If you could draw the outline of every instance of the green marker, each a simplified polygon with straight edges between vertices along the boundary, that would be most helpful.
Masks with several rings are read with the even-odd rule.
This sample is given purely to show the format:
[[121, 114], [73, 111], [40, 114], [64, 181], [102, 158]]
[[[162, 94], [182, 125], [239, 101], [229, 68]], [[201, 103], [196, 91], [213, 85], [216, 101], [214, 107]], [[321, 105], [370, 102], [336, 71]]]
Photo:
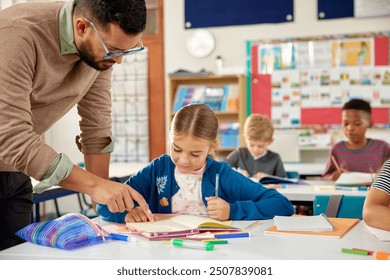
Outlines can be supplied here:
[[178, 238], [173, 238], [172, 240], [171, 238], [171, 243], [173, 246], [180, 247], [196, 249], [202, 249], [208, 251], [210, 251], [214, 249], [214, 244], [206, 242], [189, 240], [186, 240]]
[[341, 249], [342, 253], [354, 254], [359, 255], [365, 255], [367, 256], [369, 252], [367, 251], [353, 249], [343, 248]]

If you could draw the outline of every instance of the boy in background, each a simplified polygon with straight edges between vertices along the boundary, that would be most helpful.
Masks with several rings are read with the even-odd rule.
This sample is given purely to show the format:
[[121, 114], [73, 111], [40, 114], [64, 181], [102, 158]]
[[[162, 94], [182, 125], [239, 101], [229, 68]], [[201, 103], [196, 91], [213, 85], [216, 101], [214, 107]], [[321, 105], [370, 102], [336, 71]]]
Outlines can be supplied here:
[[267, 149], [268, 147], [273, 141], [273, 135], [274, 129], [272, 124], [266, 116], [258, 114], [251, 114], [246, 120], [244, 126], [244, 131], [243, 135], [246, 142], [246, 147], [241, 147], [229, 154], [226, 160], [229, 165], [245, 176], [259, 179], [268, 175], [272, 175], [282, 177], [286, 177], [286, 174], [280, 155]]
[[323, 178], [326, 180], [337, 180], [342, 172], [360, 172], [373, 173], [378, 171], [383, 164], [390, 156], [390, 145], [385, 141], [370, 139], [365, 136], [367, 129], [373, 126], [373, 122], [371, 116], [371, 107], [369, 103], [360, 99], [352, 99], [343, 105], [342, 112], [342, 125], [343, 131], [348, 141], [341, 141], [333, 146], [330, 152]]

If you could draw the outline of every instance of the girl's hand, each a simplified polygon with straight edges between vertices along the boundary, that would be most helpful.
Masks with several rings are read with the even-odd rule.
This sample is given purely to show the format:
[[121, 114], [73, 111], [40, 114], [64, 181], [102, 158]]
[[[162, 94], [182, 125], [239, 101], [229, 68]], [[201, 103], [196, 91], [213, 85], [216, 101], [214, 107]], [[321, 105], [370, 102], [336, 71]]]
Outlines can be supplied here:
[[222, 221], [227, 221], [230, 215], [230, 204], [228, 203], [224, 200], [220, 198], [216, 197], [212, 196], [214, 197], [206, 197], [206, 201], [208, 202], [207, 209], [210, 218]]
[[[125, 218], [125, 222], [145, 222], [149, 221], [147, 216], [143, 210], [142, 211], [141, 207], [138, 206], [129, 211]], [[153, 215], [153, 219], [152, 222], [158, 220], [158, 218], [157, 217]]]

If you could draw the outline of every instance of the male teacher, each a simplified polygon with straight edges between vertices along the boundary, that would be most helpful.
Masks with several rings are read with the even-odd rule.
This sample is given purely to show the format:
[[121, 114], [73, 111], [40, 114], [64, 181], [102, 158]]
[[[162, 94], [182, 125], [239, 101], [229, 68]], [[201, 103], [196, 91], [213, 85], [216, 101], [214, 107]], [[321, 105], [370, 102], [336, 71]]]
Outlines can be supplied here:
[[[151, 214], [145, 201], [137, 192], [128, 186], [109, 181], [108, 176], [110, 153], [113, 149], [111, 122], [111, 97], [110, 93], [112, 66], [116, 63], [121, 63], [124, 55], [130, 55], [142, 50], [143, 46], [141, 38], [146, 24], [146, 8], [144, 0], [73, 0], [65, 2], [27, 3], [15, 5], [0, 11], [0, 182], [0, 250], [13, 246], [22, 242], [14, 233], [29, 224], [32, 211], [32, 187], [30, 176], [39, 181], [35, 191], [41, 192], [55, 185], [89, 195], [94, 202], [106, 204], [112, 212], [121, 212], [132, 209], [134, 205], [133, 199], [138, 202], [150, 218]], [[77, 138], [78, 145], [84, 156], [86, 171], [73, 164], [65, 154], [57, 152], [44, 143], [42, 134], [71, 109], [76, 104], [80, 119], [79, 124], [81, 133]]]

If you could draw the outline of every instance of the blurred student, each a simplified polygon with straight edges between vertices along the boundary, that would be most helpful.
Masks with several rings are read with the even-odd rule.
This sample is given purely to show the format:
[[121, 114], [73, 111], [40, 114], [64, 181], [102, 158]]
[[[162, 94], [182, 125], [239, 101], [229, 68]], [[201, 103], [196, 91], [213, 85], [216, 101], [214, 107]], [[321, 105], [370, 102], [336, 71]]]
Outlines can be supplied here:
[[387, 160], [381, 169], [378, 176], [367, 193], [363, 209], [363, 218], [367, 225], [378, 228], [390, 231], [390, 160]]
[[366, 130], [374, 125], [371, 116], [371, 107], [369, 103], [360, 99], [352, 99], [343, 105], [342, 112], [342, 125], [343, 131], [348, 141], [341, 141], [333, 146], [330, 152], [323, 178], [326, 180], [337, 180], [342, 172], [359, 172], [374, 173], [378, 171], [386, 159], [390, 157], [390, 145], [385, 141], [366, 138]]
[[[226, 162], [218, 162], [211, 157], [218, 146], [218, 120], [210, 108], [202, 104], [191, 104], [181, 108], [175, 115], [172, 121], [169, 135], [170, 155], [164, 155], [154, 160], [147, 166], [130, 178], [126, 183], [143, 195], [153, 213], [167, 213], [201, 215], [207, 215], [211, 218], [219, 220], [241, 220], [270, 219], [277, 215], [289, 216], [293, 214], [294, 210], [292, 205], [288, 199], [275, 190], [266, 188], [230, 168]], [[136, 207], [129, 212], [113, 213], [104, 205], [99, 204], [97, 210], [103, 219], [115, 222], [134, 222], [147, 221], [147, 217], [140, 207]]]
[[252, 114], [245, 120], [244, 130], [243, 134], [246, 142], [246, 147], [240, 147], [227, 156], [226, 160], [229, 165], [245, 176], [259, 179], [268, 175], [272, 175], [282, 177], [286, 177], [286, 174], [280, 155], [268, 149], [268, 146], [274, 141], [273, 136], [274, 128], [267, 116], [256, 114]]

